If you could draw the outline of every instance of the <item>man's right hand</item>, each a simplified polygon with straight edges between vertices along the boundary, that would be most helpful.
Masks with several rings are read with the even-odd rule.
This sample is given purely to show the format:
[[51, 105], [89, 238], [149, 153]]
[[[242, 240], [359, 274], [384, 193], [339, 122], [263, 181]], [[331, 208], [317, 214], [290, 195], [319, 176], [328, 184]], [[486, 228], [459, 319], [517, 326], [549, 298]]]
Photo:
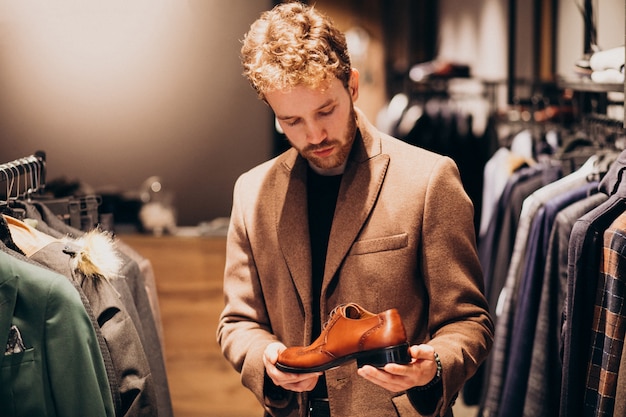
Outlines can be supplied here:
[[282, 387], [287, 390], [298, 392], [310, 391], [316, 386], [318, 378], [323, 374], [322, 372], [304, 373], [294, 374], [296, 373], [286, 373], [281, 371], [276, 368], [275, 364], [278, 358], [280, 352], [286, 349], [285, 345], [279, 342], [275, 342], [268, 345], [264, 351], [263, 360], [265, 366], [266, 372], [275, 385]]

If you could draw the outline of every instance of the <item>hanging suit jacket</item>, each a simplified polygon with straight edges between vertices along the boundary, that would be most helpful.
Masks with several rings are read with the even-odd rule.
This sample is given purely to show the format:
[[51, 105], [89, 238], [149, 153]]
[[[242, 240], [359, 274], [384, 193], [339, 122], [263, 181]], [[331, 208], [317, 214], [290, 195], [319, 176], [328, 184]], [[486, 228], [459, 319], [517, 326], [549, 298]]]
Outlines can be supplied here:
[[76, 290], [66, 278], [49, 270], [21, 261], [0, 250], [0, 331], [2, 346], [6, 347], [4, 354], [0, 356], [0, 414], [7, 417], [54, 416], [74, 417], [95, 416], [114, 417], [114, 408], [104, 363], [94, 329]]
[[[117, 374], [107, 345], [90, 303], [79, 284], [73, 281], [70, 281], [79, 295], [81, 301], [94, 329], [102, 357], [104, 362], [109, 388], [113, 402], [115, 416], [121, 415], [121, 400], [118, 387], [119, 385], [117, 378]], [[4, 217], [0, 214], [0, 250], [21, 261], [27, 263], [40, 267], [40, 265], [28, 258], [14, 242], [8, 225]]]
[[[554, 219], [550, 235], [538, 315], [532, 350], [532, 361], [529, 369], [528, 384], [523, 413], [524, 417], [550, 417], [558, 415], [559, 411], [561, 376], [561, 361], [559, 351], [561, 318], [567, 283], [567, 257], [570, 234], [573, 225], [577, 219], [607, 199], [606, 195], [595, 191], [589, 191], [589, 195], [580, 199], [559, 210]], [[578, 192], [567, 193], [568, 197], [576, 197]], [[597, 188], [597, 182], [588, 184]]]
[[120, 416], [132, 417], [137, 416], [158, 416], [156, 398], [151, 374], [139, 333], [111, 282], [117, 278], [121, 263], [115, 252], [111, 238], [97, 230], [89, 232], [79, 239], [67, 238], [60, 240], [37, 230], [26, 223], [14, 218], [6, 217], [14, 243], [32, 260], [52, 270], [65, 275], [67, 279], [78, 284], [89, 301], [105, 341], [117, 374], [118, 387], [121, 400]]
[[[458, 171], [451, 159], [421, 149], [380, 133], [357, 110], [359, 132], [342, 178], [330, 236], [320, 302], [322, 317], [326, 317], [336, 305], [354, 301], [370, 311], [379, 312], [395, 306], [403, 318], [410, 343], [430, 343], [438, 353], [443, 365], [443, 394], [433, 415], [451, 415], [450, 407], [463, 384], [487, 356], [493, 339], [492, 324], [483, 293], [482, 275], [476, 249], [471, 200], [463, 190]], [[307, 162], [292, 149], [242, 175], [235, 185], [233, 206], [228, 236], [224, 287], [226, 305], [218, 325], [217, 336], [226, 357], [242, 375], [243, 384], [253, 392], [269, 414], [276, 416], [305, 416], [306, 396], [276, 388], [264, 375], [263, 352], [269, 343], [280, 341], [289, 346], [310, 344], [312, 340], [311, 259], [307, 216], [306, 187]], [[331, 411], [336, 416], [378, 417], [383, 416], [420, 416], [405, 393], [392, 393], [357, 376], [355, 362], [325, 372]]]
[[[609, 314], [616, 328], [623, 329], [623, 311], [610, 311], [604, 303], [604, 297], [598, 298], [598, 284], [620, 277], [611, 270], [605, 270], [602, 257], [615, 251], [611, 246], [604, 246], [604, 234], [611, 225], [626, 209], [626, 182], [622, 180], [626, 167], [626, 151], [622, 151], [600, 183], [599, 190], [610, 197], [606, 201], [577, 220], [571, 232], [568, 256], [568, 284], [562, 329], [563, 347], [563, 366], [560, 416], [612, 415], [616, 390], [615, 381], [620, 362], [612, 360], [602, 363], [603, 357], [616, 358], [608, 347], [616, 343], [623, 344], [623, 332], [621, 337], [604, 332], [601, 321], [594, 314]], [[616, 294], [610, 298], [623, 299], [622, 295]], [[617, 289], [624, 286], [613, 283]], [[607, 343], [607, 351], [603, 347], [603, 343]], [[618, 262], [613, 257], [610, 262]], [[599, 288], [604, 291], [603, 284]], [[594, 355], [599, 352], [603, 355]]]
[[[127, 255], [128, 246], [117, 240], [115, 241], [116, 255], [123, 261], [117, 279], [111, 281], [112, 285], [118, 293], [125, 309], [131, 318], [140, 337], [152, 376], [152, 383], [156, 396], [156, 406], [159, 417], [173, 417], [173, 410], [165, 365], [162, 340], [159, 335], [160, 320], [152, 314], [158, 306], [157, 296], [150, 302], [148, 287], [155, 284], [146, 284], [143, 273], [152, 271], [149, 263], [142, 262], [145, 268], [141, 268], [136, 260], [137, 256]], [[52, 213], [45, 203], [36, 201], [31, 204], [22, 203], [26, 212], [26, 216], [37, 220], [36, 229], [58, 238], [68, 237], [76, 239], [84, 236], [85, 232], [76, 229], [66, 224]], [[154, 275], [150, 275], [151, 279], [154, 279]]]
[[[122, 275], [133, 296], [133, 302], [141, 314], [141, 322], [147, 337], [152, 344], [152, 332], [156, 332], [163, 349], [163, 332], [154, 271], [150, 260], [141, 255], [131, 247], [120, 240], [116, 240], [115, 244], [124, 260]], [[60, 219], [48, 208], [43, 200], [24, 204], [27, 215], [42, 220], [44, 224], [38, 224], [37, 228], [47, 233], [66, 235], [77, 238], [83, 234], [82, 230], [75, 229]], [[159, 392], [160, 396], [169, 398], [169, 392]], [[154, 356], [162, 356], [162, 351], [155, 352]], [[154, 362], [151, 367], [156, 368]], [[171, 404], [166, 405], [171, 409]]]

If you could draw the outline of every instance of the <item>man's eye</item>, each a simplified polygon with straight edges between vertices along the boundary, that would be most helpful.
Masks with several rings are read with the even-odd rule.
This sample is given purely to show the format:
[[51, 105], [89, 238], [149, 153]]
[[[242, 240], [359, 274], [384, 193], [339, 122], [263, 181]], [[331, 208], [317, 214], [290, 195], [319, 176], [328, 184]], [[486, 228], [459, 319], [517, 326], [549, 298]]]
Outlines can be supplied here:
[[335, 108], [334, 107], [326, 111], [321, 111], [320, 114], [322, 116], [327, 116], [331, 115], [334, 111]]

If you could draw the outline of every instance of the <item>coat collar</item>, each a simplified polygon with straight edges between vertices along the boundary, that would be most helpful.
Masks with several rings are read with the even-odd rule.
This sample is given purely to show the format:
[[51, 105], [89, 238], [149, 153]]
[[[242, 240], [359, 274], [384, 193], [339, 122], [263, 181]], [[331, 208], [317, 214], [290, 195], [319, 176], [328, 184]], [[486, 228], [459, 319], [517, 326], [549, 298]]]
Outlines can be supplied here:
[[[382, 154], [380, 133], [369, 123], [361, 111], [356, 108], [358, 133], [342, 179], [330, 236], [322, 289], [322, 298], [328, 287], [373, 208], [383, 182], [389, 161], [388, 155]], [[288, 190], [275, 199], [274, 211], [276, 216], [279, 242], [286, 262], [305, 309], [308, 313], [311, 303], [311, 255], [308, 226], [306, 180], [307, 162], [292, 148], [278, 158], [279, 168], [276, 183], [276, 190]]]
[[620, 194], [622, 196], [626, 195], [626, 181], [623, 181], [624, 172], [626, 171], [626, 149], [617, 156], [616, 160], [611, 163], [607, 173], [604, 176], [599, 185], [599, 190], [609, 196], [616, 194]]

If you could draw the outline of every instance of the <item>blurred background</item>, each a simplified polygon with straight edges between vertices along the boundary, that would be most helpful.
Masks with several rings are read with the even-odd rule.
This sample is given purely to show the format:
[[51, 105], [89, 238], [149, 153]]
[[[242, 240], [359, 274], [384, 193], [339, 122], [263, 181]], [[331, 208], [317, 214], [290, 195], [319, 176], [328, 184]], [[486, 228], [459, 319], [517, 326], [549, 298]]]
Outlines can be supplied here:
[[[39, 194], [65, 223], [85, 231], [97, 225], [112, 231], [141, 257], [143, 268], [152, 273], [158, 297], [155, 321], [163, 336], [163, 352], [173, 407], [176, 417], [238, 417], [262, 415], [258, 401], [240, 384], [239, 376], [223, 358], [215, 340], [215, 328], [223, 304], [222, 283], [225, 258], [225, 239], [233, 186], [238, 175], [284, 150], [288, 144], [275, 127], [271, 110], [259, 100], [241, 74], [239, 51], [243, 35], [260, 13], [277, 3], [269, 0], [0, 0], [0, 207], [7, 196], [29, 197], [27, 190], [39, 181]], [[617, 137], [624, 149], [624, 53], [621, 49], [621, 78], [592, 72], [589, 63], [592, 54], [623, 47], [626, 36], [624, 0], [320, 0], [313, 2], [346, 32], [354, 66], [361, 71], [358, 105], [381, 130], [454, 157], [467, 190], [475, 205], [477, 233], [480, 226], [483, 167], [498, 146], [508, 146], [513, 133], [531, 130], [534, 137], [544, 138], [547, 130], [585, 132], [590, 137]], [[477, 416], [477, 401], [462, 397], [455, 406], [455, 416]], [[38, 152], [37, 163], [21, 163], [20, 180], [14, 163]], [[424, 128], [424, 120], [444, 122]], [[452, 138], [467, 140], [461, 147]]]
[[[108, 197], [119, 223], [126, 223], [124, 209], [134, 214], [134, 202], [148, 178], [156, 176], [172, 201], [179, 226], [191, 226], [229, 215], [233, 182], [239, 174], [276, 153], [285, 143], [275, 134], [271, 112], [257, 98], [241, 74], [239, 59], [240, 38], [261, 11], [273, 7], [273, 1], [255, 0], [114, 0], [110, 1], [84, 0], [0, 0], [0, 162], [7, 162], [41, 150], [46, 152], [48, 186], [77, 185]], [[559, 76], [573, 74], [575, 62], [590, 48], [581, 8], [586, 0], [439, 0], [319, 0], [316, 6], [330, 14], [349, 35], [354, 64], [361, 72], [361, 93], [357, 104], [374, 122], [394, 95], [414, 88], [408, 72], [417, 64], [437, 62], [462, 70], [453, 75], [467, 76], [489, 87], [489, 110], [505, 110], [515, 98], [528, 99], [533, 93], [529, 86], [554, 84]], [[595, 1], [596, 43], [606, 49], [624, 44], [624, 2], [620, 0]]]

